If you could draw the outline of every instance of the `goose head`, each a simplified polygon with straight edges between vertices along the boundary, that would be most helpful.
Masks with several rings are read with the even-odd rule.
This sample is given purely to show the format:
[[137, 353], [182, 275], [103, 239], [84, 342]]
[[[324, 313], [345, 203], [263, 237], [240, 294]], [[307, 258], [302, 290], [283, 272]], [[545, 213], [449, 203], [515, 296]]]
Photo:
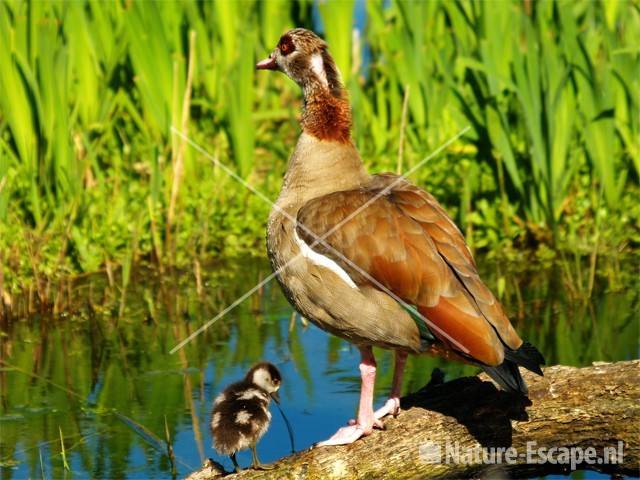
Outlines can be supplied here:
[[270, 56], [256, 65], [256, 69], [282, 71], [301, 87], [304, 99], [301, 125], [304, 132], [322, 141], [338, 142], [351, 147], [350, 131], [351, 125], [351, 111], [347, 95], [341, 82], [339, 72], [324, 40], [310, 30], [297, 28], [284, 33]]
[[325, 89], [337, 96], [341, 96], [342, 86], [339, 73], [334, 61], [329, 53], [327, 43], [313, 32], [302, 28], [295, 28], [282, 35], [276, 47], [271, 53], [269, 57], [256, 64], [256, 69], [281, 71], [297, 83], [303, 90], [314, 89]]

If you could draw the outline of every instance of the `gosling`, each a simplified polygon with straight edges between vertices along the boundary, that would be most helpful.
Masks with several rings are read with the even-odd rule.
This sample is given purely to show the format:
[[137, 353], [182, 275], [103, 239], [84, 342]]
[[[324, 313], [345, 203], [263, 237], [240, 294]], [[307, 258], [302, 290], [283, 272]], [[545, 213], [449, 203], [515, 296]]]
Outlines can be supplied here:
[[268, 409], [271, 397], [279, 404], [278, 390], [281, 383], [281, 374], [273, 364], [266, 362], [262, 362], [255, 365], [249, 370], [244, 379], [229, 386], [214, 400], [210, 426], [215, 448], [219, 453], [230, 457], [237, 473], [241, 470], [236, 458], [236, 453], [247, 448], [252, 449], [253, 469], [271, 469], [271, 466], [261, 464], [258, 458], [256, 450], [256, 444], [268, 429], [271, 419], [271, 414]]

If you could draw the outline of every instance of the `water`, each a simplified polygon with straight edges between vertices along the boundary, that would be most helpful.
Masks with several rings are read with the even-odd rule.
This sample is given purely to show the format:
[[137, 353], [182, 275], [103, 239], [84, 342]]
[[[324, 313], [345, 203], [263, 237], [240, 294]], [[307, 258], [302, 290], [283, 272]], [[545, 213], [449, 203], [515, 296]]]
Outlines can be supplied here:
[[[118, 278], [111, 287], [103, 276], [91, 277], [67, 289], [69, 314], [15, 318], [2, 324], [0, 384], [0, 462], [2, 479], [41, 478], [171, 478], [171, 463], [164, 453], [165, 419], [177, 460], [176, 473], [180, 477], [199, 467], [208, 456], [231, 468], [231, 462], [213, 451], [208, 426], [212, 398], [226, 385], [242, 377], [251, 364], [263, 358], [277, 364], [283, 375], [282, 406], [294, 429], [297, 450], [329, 436], [355, 414], [359, 389], [357, 349], [292, 316], [292, 310], [273, 281], [173, 356], [170, 349], [270, 272], [264, 263], [238, 262], [232, 269], [213, 265], [202, 269], [208, 273], [199, 293], [192, 273], [159, 277], [147, 271], [137, 271], [125, 296], [123, 314], [119, 315], [122, 294]], [[514, 273], [492, 266], [483, 269], [489, 285], [504, 284], [503, 301], [521, 335], [539, 347], [550, 364], [586, 365], [595, 360], [613, 361], [638, 357], [637, 292], [610, 293], [598, 286], [589, 304], [568, 297], [569, 288], [556, 270], [534, 274]], [[449, 379], [478, 372], [476, 368], [418, 356], [409, 360], [403, 392], [415, 391], [427, 383], [434, 367], [443, 369]], [[272, 426], [257, 448], [263, 462], [271, 462], [291, 452], [285, 424], [274, 408]], [[383, 401], [391, 383], [392, 354], [378, 350], [379, 372], [376, 390], [377, 404]], [[250, 465], [250, 454], [239, 454], [240, 465]], [[64, 468], [61, 439], [62, 435], [69, 471]]]

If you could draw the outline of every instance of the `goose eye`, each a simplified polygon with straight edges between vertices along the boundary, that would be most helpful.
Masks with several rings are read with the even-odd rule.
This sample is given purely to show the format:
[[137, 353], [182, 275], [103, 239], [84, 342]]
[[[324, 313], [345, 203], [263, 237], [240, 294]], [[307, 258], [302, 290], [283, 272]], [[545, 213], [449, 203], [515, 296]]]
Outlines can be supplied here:
[[282, 55], [286, 56], [287, 55], [294, 51], [295, 48], [291, 38], [287, 35], [286, 35], [281, 38], [278, 47]]

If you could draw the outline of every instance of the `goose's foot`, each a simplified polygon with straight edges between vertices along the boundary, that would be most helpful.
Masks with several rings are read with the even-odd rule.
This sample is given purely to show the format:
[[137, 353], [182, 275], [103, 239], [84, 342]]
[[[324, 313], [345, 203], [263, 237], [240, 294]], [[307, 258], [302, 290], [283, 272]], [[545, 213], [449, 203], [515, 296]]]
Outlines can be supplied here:
[[395, 417], [399, 414], [400, 410], [400, 399], [397, 397], [390, 397], [384, 405], [380, 408], [374, 412], [374, 416], [376, 419], [380, 419], [388, 415], [391, 415]]
[[[380, 418], [374, 417], [373, 424], [373, 428], [374, 428], [382, 430], [386, 429], [384, 423], [380, 420], [381, 416]], [[357, 425], [357, 420], [355, 419], [350, 419], [347, 423], [348, 426], [353, 426]]]
[[[380, 420], [387, 415], [393, 415], [395, 418], [400, 412], [400, 396], [403, 373], [407, 358], [407, 352], [397, 351], [395, 353], [395, 364], [393, 380], [393, 384], [390, 396], [384, 405], [374, 412], [374, 427], [384, 429], [384, 426]], [[350, 425], [355, 425], [356, 421], [352, 419], [347, 423]]]
[[330, 446], [351, 444], [360, 438], [371, 433], [372, 428], [366, 429], [362, 426], [358, 424], [354, 424], [348, 426], [342, 427], [331, 437], [327, 440], [316, 443], [314, 447]]
[[315, 447], [351, 444], [362, 437], [372, 433], [374, 426], [378, 427], [382, 427], [382, 422], [375, 418], [372, 405], [373, 401], [373, 394], [376, 370], [376, 364], [371, 347], [361, 347], [361, 362], [359, 367], [361, 374], [361, 392], [358, 412], [357, 421], [350, 425], [340, 428], [330, 439], [317, 443]]
[[[390, 397], [385, 404], [374, 412], [374, 420], [373, 427], [380, 429], [385, 429], [384, 423], [380, 420], [389, 414], [395, 417], [399, 414], [400, 410], [400, 402], [399, 398], [395, 397]], [[357, 423], [355, 419], [351, 419], [348, 421], [348, 425], [354, 425]]]

